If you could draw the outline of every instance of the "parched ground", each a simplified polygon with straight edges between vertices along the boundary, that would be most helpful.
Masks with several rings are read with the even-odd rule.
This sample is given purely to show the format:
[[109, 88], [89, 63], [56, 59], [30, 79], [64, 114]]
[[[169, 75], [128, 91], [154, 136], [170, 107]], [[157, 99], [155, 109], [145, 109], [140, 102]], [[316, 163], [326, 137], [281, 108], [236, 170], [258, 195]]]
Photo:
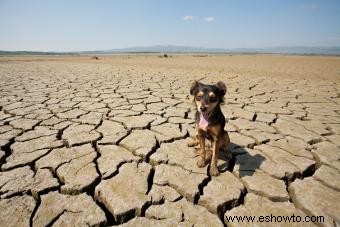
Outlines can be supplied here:
[[[246, 215], [300, 216], [303, 222], [305, 216], [324, 216], [324, 222], [303, 224], [326, 226], [336, 226], [340, 224], [340, 57], [257, 55], [203, 56], [173, 56], [169, 58], [161, 58], [155, 55], [142, 56], [122, 56], [102, 57], [98, 60], [93, 60], [88, 57], [0, 57], [0, 226], [96, 226], [100, 225], [147, 226], [237, 226], [246, 224], [228, 221], [228, 217]], [[190, 148], [185, 145], [195, 133], [194, 124], [194, 107], [189, 92], [190, 83], [195, 79], [214, 84], [219, 80], [226, 82], [228, 90], [223, 111], [229, 120], [226, 126], [232, 142], [229, 148], [232, 155], [221, 153], [218, 162], [221, 175], [217, 177], [208, 176], [209, 166], [197, 169], [198, 147]], [[301, 223], [266, 223], [255, 223], [259, 226], [300, 226]]]

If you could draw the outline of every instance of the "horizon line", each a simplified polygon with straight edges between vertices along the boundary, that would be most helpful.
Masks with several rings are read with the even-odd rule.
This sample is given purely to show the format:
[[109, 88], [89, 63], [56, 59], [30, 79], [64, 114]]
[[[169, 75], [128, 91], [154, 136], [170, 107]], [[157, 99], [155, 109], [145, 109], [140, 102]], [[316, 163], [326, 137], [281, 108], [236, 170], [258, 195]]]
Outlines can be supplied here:
[[[228, 48], [222, 47], [213, 47], [197, 46], [175, 45], [153, 45], [149, 46], [132, 46], [117, 48], [100, 49], [88, 50], [75, 50], [71, 51], [59, 50], [24, 50], [12, 50], [0, 49], [1, 52], [31, 52], [52, 53], [72, 53], [93, 52], [118, 51], [120, 50], [138, 48], [153, 48], [157, 47], [162, 48], [162, 47], [167, 48], [165, 47], [187, 48], [199, 49], [214, 50], [229, 51], [236, 50], [240, 50], [244, 49], [249, 50], [264, 49], [279, 48], [340, 48], [340, 46], [322, 46], [318, 45], [314, 46], [308, 45], [289, 45], [275, 46], [253, 47], [232, 47]], [[142, 52], [140, 51], [133, 51], [136, 52]], [[187, 52], [184, 49], [183, 52]], [[156, 52], [160, 52], [158, 51], [153, 51]], [[131, 51], [126, 51], [129, 52]], [[183, 51], [178, 51], [181, 52]]]

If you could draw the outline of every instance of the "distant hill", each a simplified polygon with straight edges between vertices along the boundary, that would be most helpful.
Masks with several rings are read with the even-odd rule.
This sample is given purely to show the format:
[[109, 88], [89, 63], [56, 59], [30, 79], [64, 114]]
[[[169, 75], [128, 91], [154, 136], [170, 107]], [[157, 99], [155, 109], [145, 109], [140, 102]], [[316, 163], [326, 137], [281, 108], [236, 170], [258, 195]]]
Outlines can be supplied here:
[[151, 46], [149, 47], [132, 47], [128, 48], [116, 49], [97, 51], [90, 51], [78, 52], [81, 54], [105, 54], [128, 53], [264, 53], [287, 54], [304, 54], [313, 55], [311, 54], [320, 55], [340, 55], [340, 47], [317, 47], [295, 46], [290, 46], [259, 48], [235, 48], [231, 49], [217, 48], [193, 47], [189, 46]]
[[167, 46], [157, 45], [159, 46], [141, 47], [132, 47], [119, 49], [115, 49], [99, 51], [89, 51], [79, 52], [82, 53], [100, 53], [98, 54], [105, 53], [155, 53], [165, 53], [163, 52], [172, 53], [220, 53], [227, 52], [227, 50], [226, 49], [218, 48], [207, 48], [201, 47], [181, 46]]
[[144, 47], [132, 47], [119, 49], [103, 50], [90, 51], [68, 52], [43, 52], [21, 51], [0, 51], [0, 55], [73, 55], [78, 54], [82, 55], [91, 54], [95, 55], [104, 54], [134, 53], [214, 53], [218, 54], [229, 53], [263, 53], [286, 54], [311, 55], [340, 55], [340, 47], [324, 47], [288, 46], [271, 47], [261, 48], [235, 48], [231, 49], [217, 48], [193, 47], [189, 46], [181, 46], [161, 45], [156, 46]]

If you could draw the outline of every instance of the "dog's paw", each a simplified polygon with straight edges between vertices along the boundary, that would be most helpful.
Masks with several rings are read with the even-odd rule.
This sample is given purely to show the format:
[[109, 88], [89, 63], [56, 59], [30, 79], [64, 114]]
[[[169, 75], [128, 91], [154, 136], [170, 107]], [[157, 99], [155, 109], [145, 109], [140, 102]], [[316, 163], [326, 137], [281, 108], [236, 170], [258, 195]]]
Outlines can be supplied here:
[[195, 140], [193, 141], [191, 141], [187, 142], [187, 146], [189, 147], [193, 147], [198, 145], [200, 143]]
[[216, 167], [211, 167], [209, 173], [211, 176], [218, 176], [220, 174], [218, 168]]
[[203, 168], [205, 165], [205, 160], [201, 158], [197, 161], [197, 165], [199, 168]]

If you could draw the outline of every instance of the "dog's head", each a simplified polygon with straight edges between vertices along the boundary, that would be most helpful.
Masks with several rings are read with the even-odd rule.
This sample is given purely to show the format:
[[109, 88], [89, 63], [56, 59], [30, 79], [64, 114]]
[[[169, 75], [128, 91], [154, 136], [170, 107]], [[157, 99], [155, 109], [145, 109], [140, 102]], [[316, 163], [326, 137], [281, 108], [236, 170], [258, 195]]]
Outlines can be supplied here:
[[227, 89], [225, 83], [221, 82], [216, 83], [218, 84], [212, 85], [207, 85], [196, 81], [192, 83], [190, 90], [190, 94], [194, 96], [194, 100], [196, 104], [197, 108], [198, 111], [202, 113], [209, 113], [217, 106], [222, 102]]

